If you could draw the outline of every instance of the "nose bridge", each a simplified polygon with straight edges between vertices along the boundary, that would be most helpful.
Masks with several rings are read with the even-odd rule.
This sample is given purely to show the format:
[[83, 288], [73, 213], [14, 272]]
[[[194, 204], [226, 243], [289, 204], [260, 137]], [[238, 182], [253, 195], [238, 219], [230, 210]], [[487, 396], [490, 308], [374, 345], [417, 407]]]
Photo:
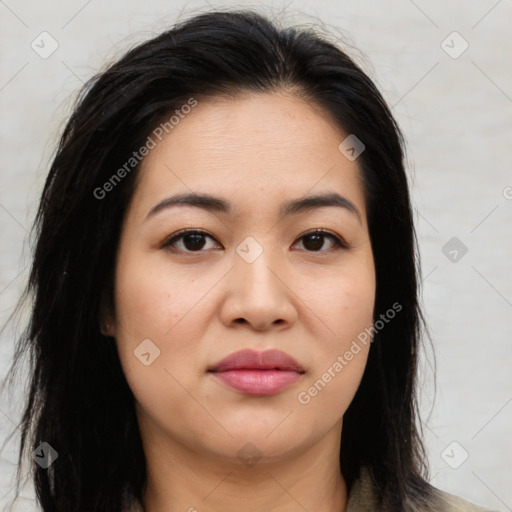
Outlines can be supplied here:
[[275, 295], [283, 285], [282, 281], [275, 276], [283, 267], [279, 259], [279, 251], [271, 245], [271, 236], [264, 237], [260, 236], [257, 240], [254, 236], [249, 236], [240, 243], [236, 249], [236, 255], [235, 266], [240, 277], [242, 277], [244, 284], [243, 288], [247, 290], [258, 291], [266, 294]]
[[231, 306], [226, 309], [230, 322], [238, 322], [243, 319], [250, 323], [254, 328], [262, 329], [274, 323], [280, 323], [284, 321], [291, 323], [295, 315], [293, 305], [289, 298], [291, 293], [286, 285], [284, 273], [285, 263], [279, 260], [284, 256], [280, 252], [278, 247], [271, 246], [271, 236], [267, 237], [248, 237], [236, 247], [234, 257], [234, 267], [230, 279], [230, 302]]

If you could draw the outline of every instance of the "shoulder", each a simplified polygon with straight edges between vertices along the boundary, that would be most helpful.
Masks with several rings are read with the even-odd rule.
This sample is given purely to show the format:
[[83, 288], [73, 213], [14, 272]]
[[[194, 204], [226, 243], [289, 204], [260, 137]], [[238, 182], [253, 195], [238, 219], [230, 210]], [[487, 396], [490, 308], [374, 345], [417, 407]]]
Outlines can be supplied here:
[[[496, 512], [476, 505], [464, 499], [440, 490], [431, 486], [431, 499], [421, 507], [416, 504], [409, 503], [406, 508], [412, 512]], [[354, 483], [350, 491], [346, 512], [374, 512], [381, 511], [371, 477], [369, 472], [366, 468], [362, 468], [360, 477]]]
[[144, 508], [142, 506], [137, 500], [133, 499], [127, 508], [125, 508], [124, 512], [144, 512]]
[[489, 509], [481, 507], [470, 502], [462, 498], [437, 489], [434, 489], [436, 496], [441, 507], [439, 510], [441, 512], [488, 512], [494, 512]]

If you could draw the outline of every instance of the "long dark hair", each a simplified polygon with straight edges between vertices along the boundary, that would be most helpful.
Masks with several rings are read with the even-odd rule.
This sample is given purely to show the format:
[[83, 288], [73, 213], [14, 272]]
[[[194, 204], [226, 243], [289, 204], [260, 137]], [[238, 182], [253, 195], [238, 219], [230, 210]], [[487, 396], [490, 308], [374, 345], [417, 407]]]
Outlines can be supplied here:
[[283, 27], [250, 10], [200, 13], [131, 50], [84, 86], [62, 135], [45, 184], [34, 225], [35, 252], [25, 296], [31, 300], [31, 319], [19, 341], [9, 374], [11, 378], [24, 354], [30, 354], [30, 387], [22, 418], [18, 474], [24, 455], [46, 441], [58, 451], [58, 460], [46, 470], [30, 461], [37, 498], [45, 512], [122, 511], [130, 499], [142, 499], [146, 478], [145, 461], [131, 393], [120, 364], [114, 340], [100, 333], [101, 308], [113, 307], [113, 276], [121, 224], [133, 191], [139, 165], [133, 166], [103, 199], [96, 192], [145, 142], [156, 126], [192, 97], [199, 101], [216, 95], [287, 90], [324, 109], [347, 134], [353, 134], [366, 145], [358, 160], [364, 185], [369, 227], [377, 280], [374, 316], [376, 320], [396, 302], [404, 309], [375, 336], [360, 387], [344, 417], [340, 453], [341, 470], [350, 487], [365, 466], [369, 471], [383, 509], [411, 511], [431, 498], [432, 489], [426, 481], [425, 455], [420, 434], [416, 388], [417, 356], [424, 322], [419, 304], [419, 262], [404, 160], [404, 141], [391, 112], [372, 81], [345, 52], [310, 28]]

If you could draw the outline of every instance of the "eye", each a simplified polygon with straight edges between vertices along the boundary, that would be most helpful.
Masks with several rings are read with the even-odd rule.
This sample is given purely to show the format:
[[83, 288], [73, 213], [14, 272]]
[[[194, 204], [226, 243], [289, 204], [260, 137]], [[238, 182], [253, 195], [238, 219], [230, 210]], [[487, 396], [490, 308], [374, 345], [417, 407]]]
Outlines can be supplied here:
[[[206, 246], [205, 239], [208, 238], [213, 241], [215, 239], [204, 231], [192, 229], [187, 229], [179, 232], [166, 239], [162, 245], [162, 249], [169, 247], [173, 250], [177, 250], [185, 252], [205, 252], [201, 250]], [[182, 242], [180, 247], [178, 243], [178, 242]]]
[[[178, 232], [165, 240], [161, 247], [184, 252], [205, 252], [205, 246], [207, 246], [206, 239], [215, 240], [212, 236], [203, 231], [194, 229], [187, 229]], [[349, 245], [344, 240], [325, 230], [321, 229], [316, 229], [301, 236], [298, 240], [304, 240], [303, 244], [307, 252], [327, 252], [331, 249], [348, 249]], [[329, 239], [332, 244], [330, 248], [321, 250], [325, 243], [325, 239]]]
[[308, 252], [327, 252], [330, 250], [320, 250], [324, 245], [325, 239], [330, 239], [332, 244], [330, 249], [338, 250], [339, 249], [348, 249], [349, 245], [344, 240], [325, 230], [321, 229], [315, 229], [315, 230], [305, 234], [300, 237], [299, 240], [303, 240], [303, 244]]

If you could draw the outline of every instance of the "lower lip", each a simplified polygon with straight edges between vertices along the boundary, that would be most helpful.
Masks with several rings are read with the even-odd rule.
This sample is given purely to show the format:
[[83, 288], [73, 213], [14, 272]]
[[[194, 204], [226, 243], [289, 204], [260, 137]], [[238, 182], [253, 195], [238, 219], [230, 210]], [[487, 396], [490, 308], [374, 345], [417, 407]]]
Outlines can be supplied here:
[[280, 370], [261, 370], [242, 369], [238, 370], [232, 370], [212, 373], [223, 382], [233, 388], [245, 394], [262, 396], [275, 394], [285, 389], [297, 381], [302, 375], [296, 371]]

